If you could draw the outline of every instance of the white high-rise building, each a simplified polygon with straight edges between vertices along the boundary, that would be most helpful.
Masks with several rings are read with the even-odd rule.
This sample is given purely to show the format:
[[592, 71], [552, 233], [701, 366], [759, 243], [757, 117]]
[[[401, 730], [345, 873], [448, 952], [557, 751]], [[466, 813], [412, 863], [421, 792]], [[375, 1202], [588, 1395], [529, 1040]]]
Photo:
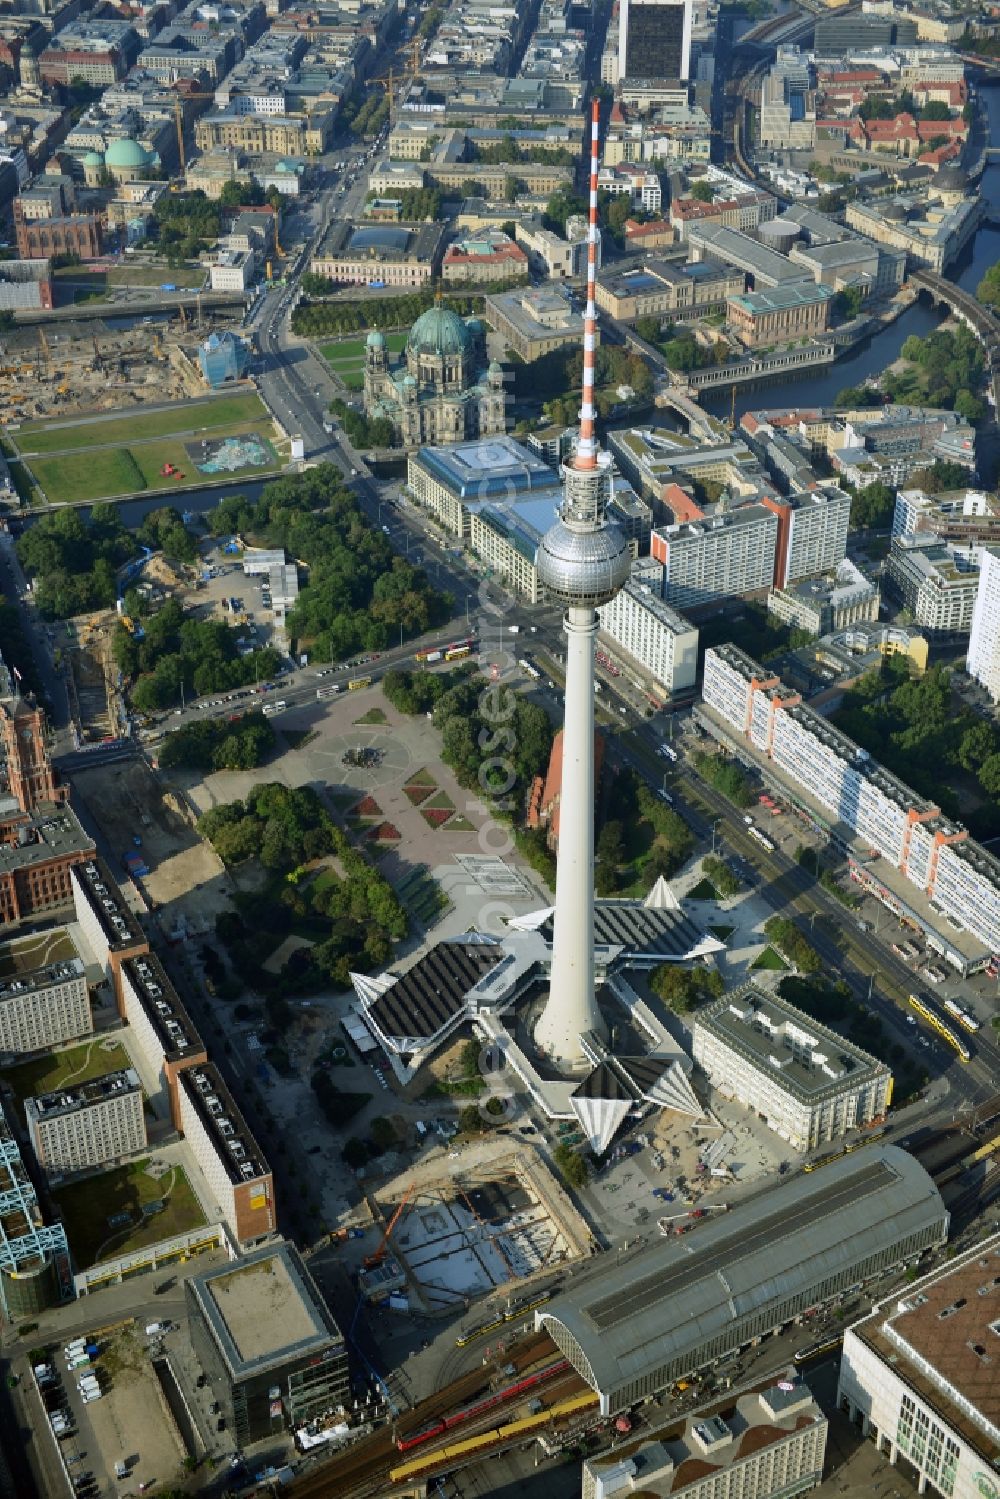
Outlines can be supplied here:
[[127, 1068], [86, 1081], [77, 1087], [35, 1096], [25, 1101], [25, 1112], [29, 1137], [39, 1165], [48, 1172], [80, 1170], [122, 1158], [145, 1148], [147, 1140], [141, 1083], [135, 1069]]
[[966, 666], [967, 671], [989, 694], [994, 703], [1000, 701], [1000, 553], [984, 550], [982, 554], [979, 581], [973, 612]]
[[633, 78], [659, 81], [688, 80], [690, 76], [693, 0], [619, 0], [618, 80]]
[[550, 597], [565, 605], [564, 626], [567, 638], [561, 796], [562, 809], [549, 996], [535, 1029], [535, 1043], [560, 1066], [575, 1067], [588, 1063], [582, 1040], [587, 1033], [607, 1034], [595, 994], [594, 929], [594, 676], [597, 609], [610, 601], [630, 577], [631, 555], [625, 534], [605, 518], [611, 495], [611, 457], [597, 448], [594, 421], [599, 103], [595, 100], [592, 117], [588, 263], [580, 437], [575, 455], [562, 468], [564, 492], [557, 522], [543, 537], [536, 558], [538, 577]]

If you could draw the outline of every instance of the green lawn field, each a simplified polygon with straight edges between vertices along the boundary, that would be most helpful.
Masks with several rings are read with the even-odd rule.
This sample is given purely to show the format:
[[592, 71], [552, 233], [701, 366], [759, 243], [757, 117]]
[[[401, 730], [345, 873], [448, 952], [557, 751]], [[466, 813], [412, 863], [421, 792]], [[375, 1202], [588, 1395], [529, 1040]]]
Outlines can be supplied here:
[[124, 264], [105, 271], [88, 272], [78, 265], [57, 268], [53, 278], [58, 282], [90, 286], [97, 290], [109, 287], [160, 287], [165, 284], [170, 284], [180, 289], [199, 289], [206, 284], [207, 277], [204, 269], [195, 265], [174, 270], [138, 264]]
[[[353, 339], [327, 342], [318, 346], [320, 354], [339, 372], [341, 366], [357, 365], [363, 368], [366, 344], [366, 339]], [[391, 353], [400, 353], [405, 346], [407, 335], [404, 331], [386, 334], [387, 347]]]
[[[187, 451], [184, 438], [165, 438], [159, 441], [136, 442], [130, 447], [99, 447], [30, 459], [31, 468], [49, 503], [57, 503], [107, 498], [149, 489], [169, 489], [175, 482], [178, 488], [212, 477], [199, 472]], [[212, 429], [213, 438], [256, 433], [266, 439], [271, 425], [269, 419]], [[273, 472], [281, 467], [281, 459], [271, 446], [271, 460], [265, 465], [236, 471], [261, 475]], [[182, 481], [163, 476], [161, 470], [168, 461], [185, 477]]]
[[127, 1051], [119, 1044], [105, 1046], [103, 1039], [95, 1038], [89, 1042], [41, 1057], [5, 1071], [4, 1080], [14, 1093], [19, 1101], [72, 1084], [77, 1085], [88, 1080], [132, 1065]]
[[23, 423], [15, 434], [8, 434], [22, 455], [58, 452], [117, 443], [129, 443], [195, 430], [216, 428], [241, 423], [270, 420], [260, 399], [254, 392], [242, 392], [197, 404], [186, 402], [147, 413], [137, 410], [127, 416], [112, 416], [70, 424], [48, 421]]
[[[124, 1254], [204, 1225], [207, 1221], [183, 1168], [176, 1165], [157, 1178], [146, 1171], [149, 1161], [143, 1159], [55, 1190], [52, 1195], [62, 1214], [75, 1263], [86, 1270], [101, 1260]], [[145, 1204], [164, 1201], [164, 1209], [145, 1218], [140, 1215]], [[119, 1225], [108, 1223], [119, 1214], [129, 1214], [131, 1222]]]

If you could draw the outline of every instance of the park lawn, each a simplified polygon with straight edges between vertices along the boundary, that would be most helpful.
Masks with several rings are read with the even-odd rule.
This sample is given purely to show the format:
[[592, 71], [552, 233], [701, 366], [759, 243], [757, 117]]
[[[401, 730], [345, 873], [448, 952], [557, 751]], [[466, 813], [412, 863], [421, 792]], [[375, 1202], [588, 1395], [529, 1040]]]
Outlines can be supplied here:
[[139, 287], [158, 287], [169, 283], [180, 289], [198, 289], [206, 285], [206, 274], [203, 268], [194, 266], [173, 269], [145, 265], [125, 264], [105, 270], [89, 272], [79, 265], [57, 268], [53, 274], [57, 281], [102, 290], [108, 287], [134, 286]]
[[22, 939], [0, 949], [0, 981], [37, 969], [51, 963], [68, 961], [76, 956], [76, 949], [66, 932], [58, 929]]
[[772, 946], [767, 946], [750, 965], [751, 970], [785, 971], [789, 966]]
[[[158, 1178], [147, 1173], [148, 1159], [143, 1159], [56, 1189], [52, 1195], [61, 1212], [75, 1263], [81, 1269], [88, 1269], [101, 1258], [113, 1258], [205, 1225], [207, 1220], [183, 1169], [176, 1165]], [[145, 1219], [139, 1216], [144, 1205], [167, 1198], [164, 1210]], [[127, 1211], [138, 1221], [116, 1228], [109, 1225], [108, 1218]]]
[[94, 500], [144, 489], [145, 482], [128, 449], [110, 448], [89, 451], [85, 454], [73, 453], [63, 456], [31, 460], [31, 470], [48, 503]]
[[76, 449], [135, 442], [181, 433], [270, 420], [260, 398], [253, 392], [242, 392], [197, 404], [186, 402], [146, 413], [139, 408], [125, 416], [111, 416], [68, 425], [64, 422], [39, 421], [23, 423], [13, 437], [21, 454], [61, 452]]
[[[335, 368], [344, 365], [356, 365], [363, 367], [365, 355], [366, 339], [349, 339], [328, 342], [318, 345], [319, 353]], [[391, 353], [398, 353], [403, 350], [408, 335], [404, 331], [386, 334], [387, 347]]]
[[76, 1085], [107, 1073], [129, 1067], [131, 1060], [125, 1048], [118, 1044], [106, 1049], [98, 1037], [90, 1041], [63, 1051], [42, 1056], [5, 1071], [4, 1080], [14, 1093], [20, 1103], [27, 1098], [58, 1089], [69, 1084]]
[[[137, 442], [134, 447], [100, 447], [30, 460], [31, 469], [50, 503], [109, 498], [148, 489], [169, 489], [173, 484], [198, 483], [211, 476], [201, 475], [190, 459], [182, 439], [168, 438], [159, 441]], [[255, 433], [265, 438], [271, 424], [269, 419], [213, 430], [213, 438]], [[242, 470], [247, 473], [264, 474], [280, 469], [281, 460], [269, 442], [271, 460], [264, 466]], [[161, 470], [168, 461], [184, 475], [183, 481], [162, 476]]]

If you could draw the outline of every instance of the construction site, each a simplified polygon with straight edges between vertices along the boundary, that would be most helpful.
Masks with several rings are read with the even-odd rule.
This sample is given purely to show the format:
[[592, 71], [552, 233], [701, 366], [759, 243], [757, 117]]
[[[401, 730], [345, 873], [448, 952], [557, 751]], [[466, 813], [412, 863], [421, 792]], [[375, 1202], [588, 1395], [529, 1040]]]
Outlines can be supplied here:
[[58, 331], [30, 325], [4, 333], [0, 346], [0, 403], [7, 425], [47, 418], [63, 418], [179, 400], [204, 394], [207, 388], [197, 361], [196, 347], [210, 332], [239, 326], [239, 308], [233, 317], [214, 309], [211, 316], [199, 316], [180, 309], [171, 320], [146, 318], [129, 320], [129, 327], [95, 319], [59, 322]]
[[439, 1180], [411, 1180], [398, 1201], [385, 1204], [370, 1194], [366, 1200], [372, 1223], [380, 1235], [376, 1249], [362, 1256], [357, 1280], [363, 1297], [374, 1306], [391, 1301], [394, 1308], [429, 1315], [469, 1311], [474, 1303], [499, 1295], [524, 1302], [530, 1290], [567, 1263], [589, 1253], [590, 1230], [541, 1159], [518, 1153], [497, 1157], [477, 1165], [467, 1149], [462, 1169]]

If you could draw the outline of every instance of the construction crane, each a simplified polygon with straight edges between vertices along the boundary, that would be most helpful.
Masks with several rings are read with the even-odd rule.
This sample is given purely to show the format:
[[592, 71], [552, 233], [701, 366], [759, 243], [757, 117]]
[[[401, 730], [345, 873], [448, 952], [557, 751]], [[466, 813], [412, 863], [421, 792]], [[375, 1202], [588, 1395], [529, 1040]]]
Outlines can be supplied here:
[[390, 120], [397, 95], [397, 76], [402, 87], [414, 80], [419, 72], [421, 60], [421, 39], [416, 35], [404, 48], [411, 54], [408, 64], [398, 76], [392, 66], [385, 73], [373, 76], [368, 83], [384, 87], [389, 108]]
[[53, 372], [53, 363], [51, 351], [48, 339], [43, 328], [39, 328], [38, 332], [39, 342], [45, 356], [47, 372], [51, 378]]
[[175, 122], [180, 168], [183, 173], [186, 169], [186, 156], [184, 142], [184, 121], [182, 107], [182, 100], [193, 99], [209, 99], [214, 100], [216, 94], [209, 92], [197, 92], [185, 91], [183, 95], [175, 96], [174, 104]]
[[371, 1269], [380, 1264], [388, 1252], [388, 1247], [391, 1236], [410, 1200], [415, 1190], [415, 1183], [411, 1182], [407, 1188], [401, 1201], [389, 1221], [384, 1231], [382, 1239], [377, 1249], [370, 1255], [364, 1257], [363, 1264], [366, 1269]]

